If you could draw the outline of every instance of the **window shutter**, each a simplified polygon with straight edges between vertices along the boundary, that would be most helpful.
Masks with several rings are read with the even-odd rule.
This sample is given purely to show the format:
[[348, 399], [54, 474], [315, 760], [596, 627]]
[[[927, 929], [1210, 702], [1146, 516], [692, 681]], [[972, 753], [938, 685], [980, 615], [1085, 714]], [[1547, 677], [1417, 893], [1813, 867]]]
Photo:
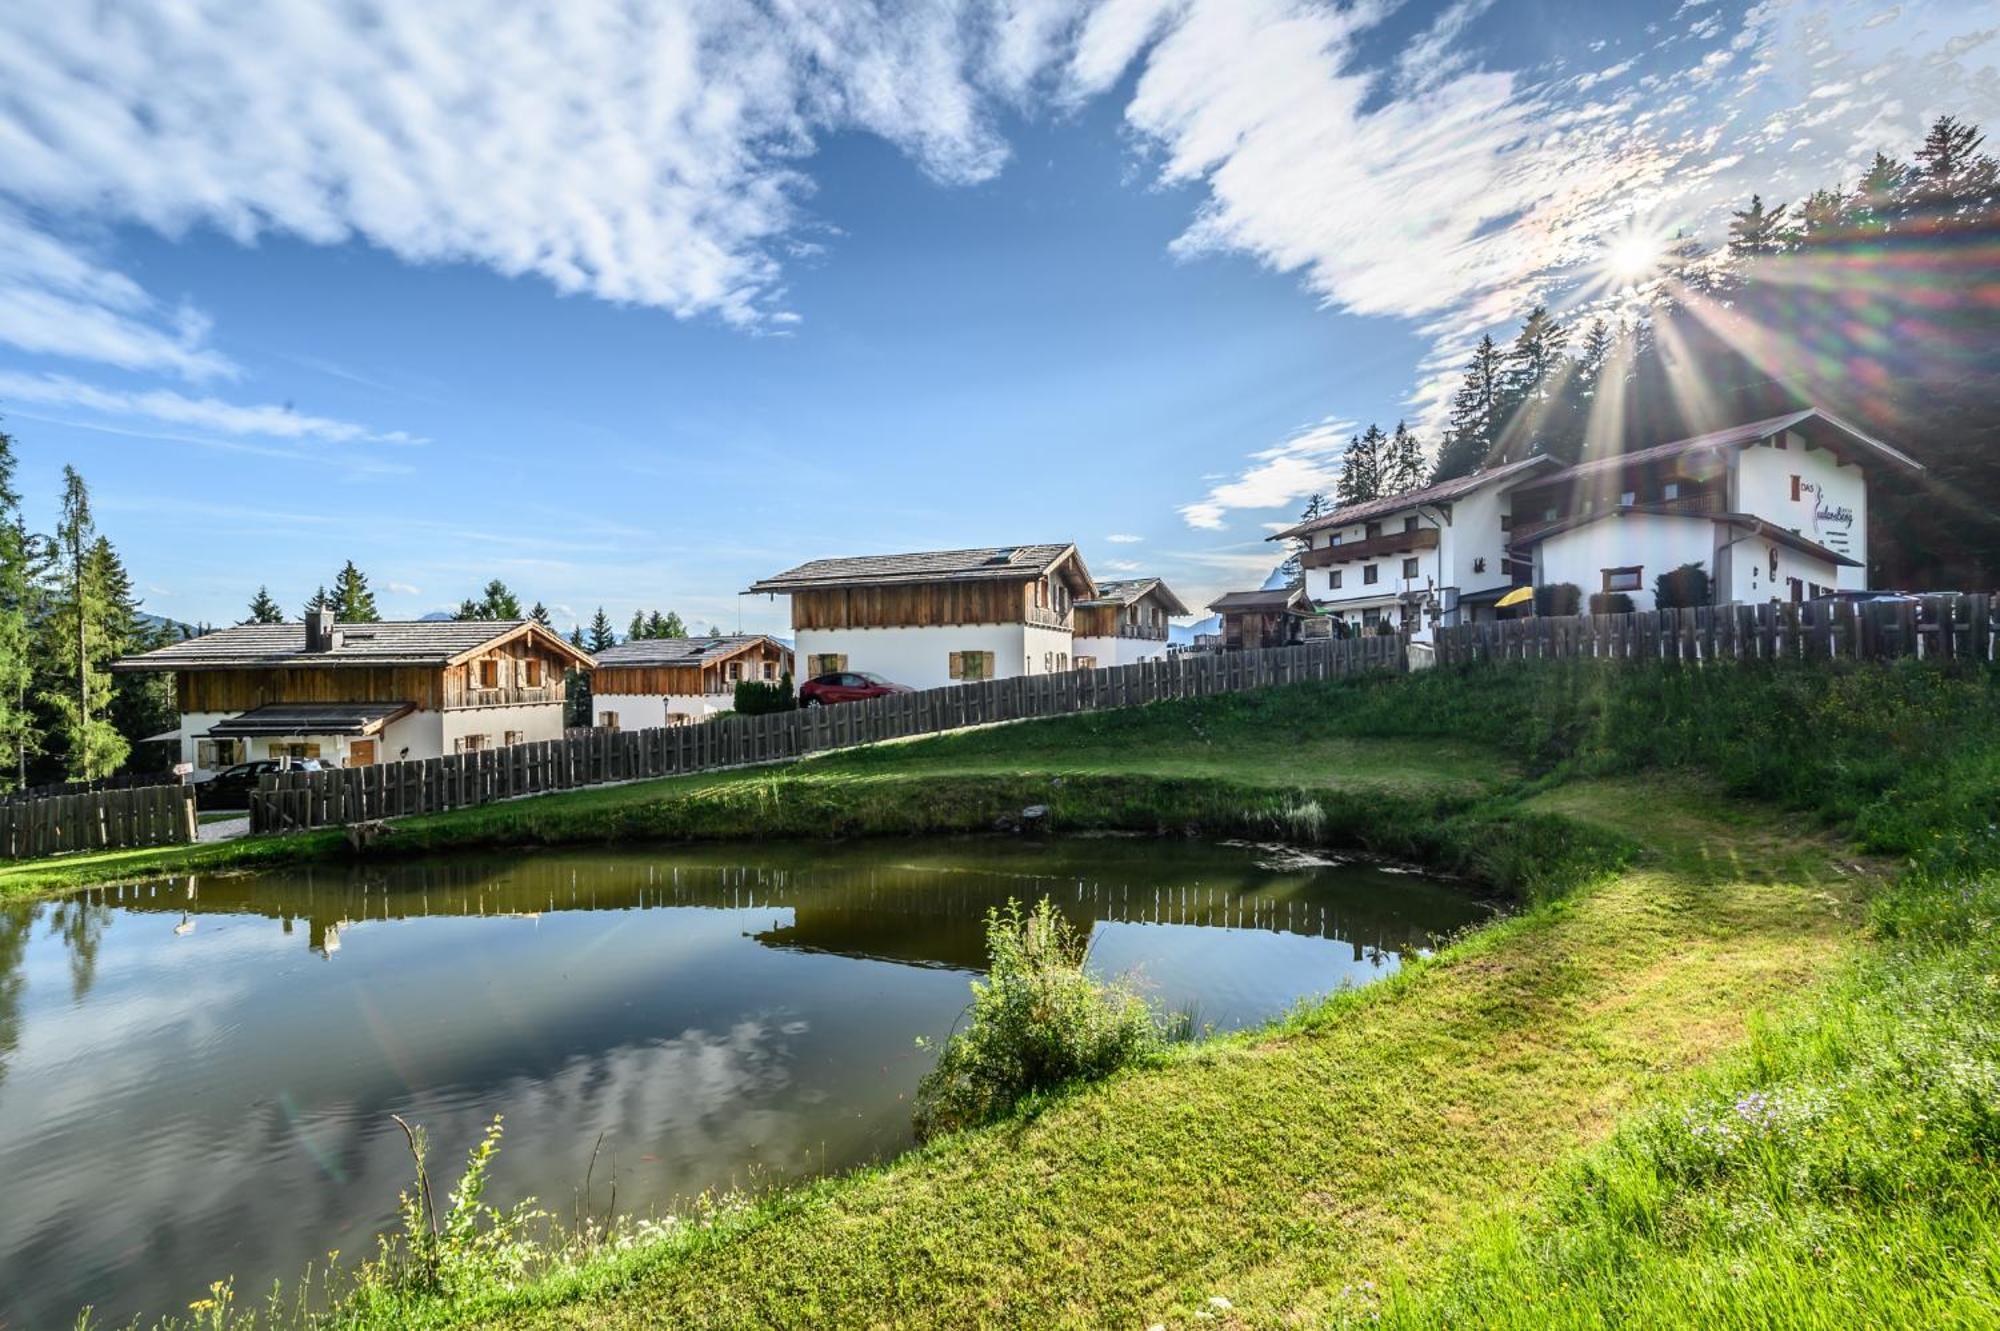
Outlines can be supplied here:
[[954, 651], [949, 653], [949, 662], [948, 669], [950, 678], [955, 680], [963, 678], [963, 653]]

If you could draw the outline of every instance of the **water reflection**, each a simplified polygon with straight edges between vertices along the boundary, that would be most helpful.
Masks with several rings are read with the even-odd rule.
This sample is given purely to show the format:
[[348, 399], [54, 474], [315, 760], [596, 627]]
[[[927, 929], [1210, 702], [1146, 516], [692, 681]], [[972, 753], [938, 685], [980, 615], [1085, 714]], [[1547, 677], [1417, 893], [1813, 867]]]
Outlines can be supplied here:
[[182, 1304], [222, 1273], [255, 1288], [336, 1247], [358, 1253], [387, 1222], [407, 1167], [391, 1111], [425, 1122], [440, 1155], [461, 1156], [491, 1113], [506, 1113], [509, 1133], [496, 1201], [532, 1193], [565, 1214], [600, 1133], [599, 1187], [616, 1177], [621, 1208], [665, 1206], [698, 1191], [839, 1168], [901, 1148], [908, 1140], [909, 1095], [927, 1062], [915, 1037], [943, 1035], [963, 1008], [990, 906], [1049, 894], [1092, 939], [1093, 966], [1136, 973], [1166, 1006], [1195, 1005], [1218, 1026], [1265, 1020], [1300, 998], [1392, 970], [1399, 956], [1486, 913], [1464, 895], [1407, 873], [1280, 860], [1250, 848], [1108, 840], [1038, 844], [985, 842], [760, 850], [757, 860], [702, 852], [570, 852], [170, 881], [0, 911], [0, 1325], [61, 1325], [85, 1301], [113, 1320]]

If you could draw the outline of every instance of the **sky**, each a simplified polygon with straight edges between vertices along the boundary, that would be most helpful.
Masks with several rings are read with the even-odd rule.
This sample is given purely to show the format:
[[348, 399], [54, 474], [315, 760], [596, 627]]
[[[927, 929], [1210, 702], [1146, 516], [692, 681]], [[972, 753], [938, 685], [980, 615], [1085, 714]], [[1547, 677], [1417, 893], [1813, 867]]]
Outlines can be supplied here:
[[620, 628], [637, 608], [675, 609], [696, 628], [785, 631], [785, 602], [738, 594], [754, 580], [814, 557], [1073, 540], [1097, 577], [1163, 575], [1191, 606], [1262, 579], [1282, 552], [1264, 540], [1336, 476], [1343, 443], [1366, 422], [1434, 424], [1468, 347], [1542, 301], [1573, 318], [1615, 300], [1614, 256], [1645, 255], [1682, 229], [1712, 240], [1754, 187], [1782, 199], [1855, 176], [1878, 148], [1907, 153], [1931, 118], [1948, 112], [2000, 128], [2000, 15], [1986, 2], [1489, 0], [1102, 0], [425, 3], [23, 0], [0, 8], [0, 426], [15, 437], [30, 521], [50, 525], [65, 463], [78, 467], [151, 612], [188, 622], [234, 623], [260, 583], [293, 612], [349, 558], [367, 573], [385, 618], [447, 610], [497, 576], [567, 627], [602, 605]]

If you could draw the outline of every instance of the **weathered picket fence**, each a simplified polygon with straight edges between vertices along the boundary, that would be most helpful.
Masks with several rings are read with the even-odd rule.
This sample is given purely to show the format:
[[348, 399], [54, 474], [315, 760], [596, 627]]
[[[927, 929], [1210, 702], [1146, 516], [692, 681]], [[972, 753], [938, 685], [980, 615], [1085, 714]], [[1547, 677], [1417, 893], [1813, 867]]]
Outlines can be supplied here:
[[1997, 660], [1992, 599], [1984, 593], [1890, 601], [1859, 602], [1831, 599], [1797, 603], [1740, 604], [1620, 614], [1525, 618], [1440, 628], [1434, 634], [1436, 664], [1443, 666], [1475, 661], [1574, 658], [1701, 661], [1888, 659], [1900, 657], [1991, 662]]
[[195, 790], [185, 785], [151, 785], [53, 796], [25, 801], [0, 803], [0, 858], [29, 859], [73, 851], [188, 844], [196, 840]]
[[1216, 654], [1185, 654], [1129, 665], [975, 682], [827, 707], [755, 716], [726, 716], [693, 725], [625, 732], [606, 731], [427, 759], [265, 776], [249, 801], [253, 831], [295, 830], [467, 807], [520, 796], [592, 785], [784, 761], [820, 752], [994, 723], [1129, 706], [1405, 667], [1404, 644], [1395, 637], [1366, 637], [1279, 648]]

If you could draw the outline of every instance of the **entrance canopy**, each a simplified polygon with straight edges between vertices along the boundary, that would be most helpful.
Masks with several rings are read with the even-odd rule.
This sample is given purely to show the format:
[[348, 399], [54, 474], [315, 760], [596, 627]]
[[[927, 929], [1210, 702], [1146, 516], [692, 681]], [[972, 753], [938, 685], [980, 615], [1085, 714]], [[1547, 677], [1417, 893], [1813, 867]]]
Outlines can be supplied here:
[[376, 703], [270, 704], [211, 725], [205, 737], [214, 739], [283, 736], [365, 736], [379, 733], [387, 723], [415, 709], [411, 703], [384, 702]]

